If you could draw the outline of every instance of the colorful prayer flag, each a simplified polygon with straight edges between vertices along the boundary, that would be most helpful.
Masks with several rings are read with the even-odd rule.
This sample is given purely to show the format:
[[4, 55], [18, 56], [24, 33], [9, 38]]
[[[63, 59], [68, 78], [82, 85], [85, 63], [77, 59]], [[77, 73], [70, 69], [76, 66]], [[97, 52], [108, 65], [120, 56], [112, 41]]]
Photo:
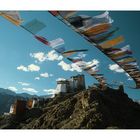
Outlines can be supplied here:
[[19, 13], [16, 11], [4, 11], [0, 13], [0, 15], [4, 17], [4, 18], [8, 20], [12, 23], [18, 26], [24, 21], [20, 18], [20, 17]]
[[64, 52], [63, 53], [64, 56], [67, 57], [74, 54], [78, 52], [89, 51], [86, 49], [83, 49], [79, 50], [72, 50]]
[[36, 19], [33, 19], [33, 20], [29, 22], [24, 25], [22, 25], [26, 30], [34, 34], [38, 33], [40, 31], [46, 27], [46, 25], [42, 22]]
[[124, 37], [123, 36], [119, 36], [119, 37], [113, 39], [105, 42], [99, 45], [104, 49], [108, 49], [121, 43], [124, 41]]
[[55, 48], [58, 46], [63, 45], [64, 44], [64, 40], [62, 38], [58, 38], [49, 42], [50, 43], [50, 47]]
[[41, 36], [39, 36], [35, 35], [34, 37], [41, 42], [46, 45], [49, 45], [49, 43], [47, 39]]
[[59, 11], [59, 13], [62, 17], [66, 19], [72, 16], [77, 12], [75, 11]]
[[104, 24], [100, 24], [89, 28], [84, 31], [81, 31], [81, 33], [87, 36], [90, 36], [100, 34], [109, 30], [111, 26], [111, 24], [103, 23]]

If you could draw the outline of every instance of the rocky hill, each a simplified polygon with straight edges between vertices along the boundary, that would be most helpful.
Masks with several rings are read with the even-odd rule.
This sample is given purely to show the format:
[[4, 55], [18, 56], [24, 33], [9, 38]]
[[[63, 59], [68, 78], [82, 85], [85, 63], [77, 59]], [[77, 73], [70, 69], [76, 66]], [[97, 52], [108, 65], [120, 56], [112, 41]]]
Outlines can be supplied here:
[[18, 117], [14, 116], [1, 116], [0, 121], [0, 128], [9, 128], [30, 129], [112, 129], [119, 128], [117, 129], [132, 128], [140, 128], [140, 106], [138, 103], [134, 102], [123, 92], [123, 88], [118, 89], [113, 89], [109, 88], [102, 90], [95, 88], [89, 88], [89, 89], [73, 94], [60, 94], [55, 97], [51, 99], [46, 99], [44, 105], [39, 108], [35, 108], [30, 110], [23, 116]]

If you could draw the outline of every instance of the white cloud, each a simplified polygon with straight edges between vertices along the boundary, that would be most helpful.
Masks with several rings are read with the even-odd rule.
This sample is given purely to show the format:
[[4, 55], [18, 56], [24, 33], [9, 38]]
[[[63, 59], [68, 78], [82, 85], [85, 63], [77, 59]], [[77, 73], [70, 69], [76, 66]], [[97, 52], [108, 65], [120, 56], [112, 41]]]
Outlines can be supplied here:
[[23, 88], [21, 89], [28, 92], [37, 93], [38, 93], [38, 91], [32, 88]]
[[34, 64], [31, 64], [26, 67], [22, 65], [21, 64], [18, 68], [17, 66], [17, 70], [28, 72], [31, 71], [29, 72], [38, 71], [40, 70], [40, 67]]
[[37, 61], [42, 62], [44, 62], [46, 59], [46, 55], [42, 52], [38, 52], [36, 53], [30, 53], [30, 56], [35, 59], [37, 59]]
[[67, 80], [64, 78], [57, 78], [56, 81]]
[[44, 89], [43, 91], [49, 94], [56, 94], [56, 89]]
[[74, 59], [85, 58], [87, 54], [86, 54], [83, 52], [79, 52], [75, 58], [74, 56]]
[[97, 69], [99, 67], [99, 63], [100, 63], [97, 59], [93, 59], [93, 60], [88, 62], [82, 61], [77, 62], [75, 63], [69, 64], [65, 63], [67, 62], [61, 61], [57, 64], [62, 67], [61, 68], [65, 71], [73, 71], [82, 72], [82, 68], [84, 68], [88, 66], [96, 65], [97, 66], [93, 67], [93, 69]]
[[53, 95], [51, 96], [52, 98], [56, 95], [54, 94], [57, 94], [57, 90], [55, 89], [44, 89], [43, 91], [49, 95]]
[[32, 53], [30, 53], [30, 56], [35, 59], [36, 64], [38, 62], [43, 62], [47, 60], [50, 61], [55, 61], [55, 60], [59, 61], [63, 59], [63, 56], [57, 54], [55, 50], [51, 50], [53, 51], [50, 51], [46, 54], [42, 52]]
[[109, 64], [109, 69], [112, 71], [120, 73], [123, 73], [125, 71], [123, 69], [118, 66], [120, 65], [114, 64]]
[[96, 59], [91, 60], [93, 61], [86, 62], [87, 65], [91, 65], [91, 64], [95, 65], [99, 65], [100, 62]]
[[40, 74], [41, 78], [42, 77], [48, 78], [49, 76], [49, 74], [47, 72], [45, 73]]
[[12, 91], [17, 92], [19, 90], [15, 87], [11, 86], [7, 88]]
[[54, 75], [52, 74], [48, 74], [46, 71], [45, 73], [41, 73], [40, 76], [45, 78], [52, 77]]
[[17, 70], [19, 70], [27, 72], [28, 71], [27, 67], [26, 67], [22, 65], [21, 65], [17, 67]]
[[30, 64], [29, 66], [28, 64], [28, 70], [32, 72], [33, 71], [39, 71], [40, 69], [40, 67], [34, 64]]
[[35, 77], [35, 80], [40, 80], [40, 77]]
[[62, 60], [63, 58], [63, 56], [59, 55], [53, 50], [49, 52], [48, 53], [46, 56], [46, 60], [53, 61], [57, 60], [58, 61]]
[[60, 67], [61, 65], [61, 68], [65, 71], [73, 71], [82, 72], [82, 69], [74, 63], [70, 64], [65, 63], [64, 61], [60, 61], [58, 64]]
[[23, 82], [19, 82], [17, 83], [23, 86], [29, 86], [31, 84]]

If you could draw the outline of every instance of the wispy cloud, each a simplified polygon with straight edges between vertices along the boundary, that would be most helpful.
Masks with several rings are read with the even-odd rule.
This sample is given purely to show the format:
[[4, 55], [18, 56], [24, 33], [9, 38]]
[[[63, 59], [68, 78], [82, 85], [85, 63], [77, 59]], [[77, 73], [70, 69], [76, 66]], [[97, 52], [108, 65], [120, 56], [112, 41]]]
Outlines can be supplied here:
[[23, 82], [19, 82], [17, 83], [23, 86], [29, 86], [31, 84]]
[[18, 66], [17, 69], [18, 70], [22, 71], [29, 72], [39, 71], [40, 69], [40, 67], [34, 64], [31, 64], [26, 67], [22, 65]]
[[16, 87], [12, 86], [8, 87], [8, 89], [12, 91], [17, 92], [18, 90]]
[[49, 95], [53, 95], [50, 97], [54, 97], [55, 95], [56, 93], [57, 95], [57, 90], [55, 89], [44, 89], [43, 91]]
[[45, 73], [41, 73], [40, 76], [46, 78], [54, 76], [52, 75], [54, 74], [50, 74], [46, 72]]
[[38, 91], [33, 88], [22, 88], [22, 90], [27, 92], [38, 93]]
[[118, 66], [120, 65], [114, 64], [109, 64], [109, 69], [112, 71], [119, 73], [123, 73], [125, 71], [123, 69]]

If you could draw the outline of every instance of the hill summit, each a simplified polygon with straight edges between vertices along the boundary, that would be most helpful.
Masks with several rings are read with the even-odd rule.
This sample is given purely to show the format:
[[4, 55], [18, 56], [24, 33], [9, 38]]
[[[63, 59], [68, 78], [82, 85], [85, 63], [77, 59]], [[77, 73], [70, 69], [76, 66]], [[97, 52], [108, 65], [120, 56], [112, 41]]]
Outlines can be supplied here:
[[46, 99], [44, 104], [37, 108], [34, 108], [28, 111], [25, 115], [21, 117], [13, 116], [1, 116], [0, 121], [0, 128], [27, 129], [107, 129], [105, 128], [111, 129], [115, 129], [115, 128], [119, 129], [140, 128], [140, 105], [128, 97], [124, 92], [122, 86], [118, 89], [113, 89], [109, 87], [101, 91], [99, 88], [90, 88], [77, 93], [69, 94], [71, 93], [63, 94], [57, 94], [54, 98]]

